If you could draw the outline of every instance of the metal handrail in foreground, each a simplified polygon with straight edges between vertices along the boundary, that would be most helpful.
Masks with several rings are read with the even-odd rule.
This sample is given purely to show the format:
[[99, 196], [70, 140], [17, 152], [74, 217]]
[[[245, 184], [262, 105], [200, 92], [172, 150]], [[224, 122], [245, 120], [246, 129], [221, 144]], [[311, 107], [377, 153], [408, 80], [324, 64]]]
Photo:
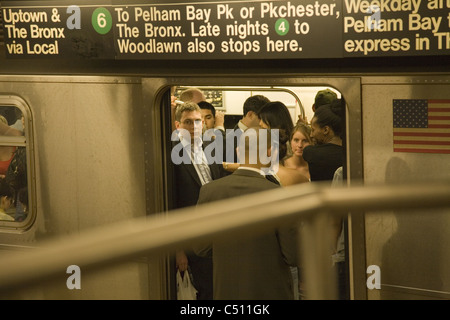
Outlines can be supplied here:
[[[77, 264], [83, 271], [110, 266], [128, 259], [148, 255], [166, 253], [181, 247], [214, 240], [260, 232], [271, 229], [275, 226], [295, 223], [302, 219], [313, 221], [323, 213], [329, 213], [341, 215], [373, 211], [449, 207], [450, 203], [450, 182], [399, 185], [357, 186], [333, 188], [319, 184], [306, 184], [278, 189], [170, 212], [152, 216], [124, 221], [84, 231], [78, 234], [43, 242], [39, 248], [22, 253], [8, 253], [0, 257], [0, 286], [0, 291], [22, 288], [44, 282], [64, 274], [68, 265]], [[329, 286], [321, 275], [317, 266], [318, 260], [312, 259], [305, 268], [305, 278], [311, 279], [315, 289], [308, 291], [309, 298], [316, 299], [329, 298]], [[309, 245], [305, 243], [303, 250], [314, 250]], [[314, 229], [312, 235], [321, 230]]]

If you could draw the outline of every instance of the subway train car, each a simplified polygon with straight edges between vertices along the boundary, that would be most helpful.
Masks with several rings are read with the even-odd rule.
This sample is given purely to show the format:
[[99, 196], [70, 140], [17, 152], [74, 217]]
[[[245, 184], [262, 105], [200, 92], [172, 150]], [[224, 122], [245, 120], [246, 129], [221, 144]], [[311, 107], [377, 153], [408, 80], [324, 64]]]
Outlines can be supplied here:
[[[0, 1], [0, 111], [11, 128], [0, 129], [0, 147], [22, 151], [22, 158], [11, 161], [16, 167], [15, 176], [22, 174], [21, 185], [11, 197], [16, 201], [6, 212], [13, 220], [0, 219], [0, 260], [5, 261], [10, 254], [26, 255], [38, 251], [46, 241], [58, 241], [101, 227], [147, 217], [169, 215], [174, 206], [174, 182], [170, 155], [171, 125], [171, 94], [190, 87], [201, 88], [217, 109], [225, 112], [228, 129], [240, 117], [244, 100], [251, 95], [262, 94], [288, 105], [294, 122], [300, 117], [312, 118], [312, 105], [317, 91], [327, 87], [346, 101], [345, 176], [347, 185], [450, 181], [450, 39], [447, 1], [394, 1], [380, 7], [380, 1], [334, 0], [320, 1], [199, 1], [188, 3], [177, 1], [60, 1]], [[427, 299], [450, 299], [450, 208], [405, 210], [399, 208], [383, 211], [349, 212], [346, 234], [350, 299], [362, 300]], [[68, 288], [66, 269], [52, 280], [1, 293], [1, 299], [121, 299], [176, 300], [173, 278], [174, 269], [167, 254], [135, 257], [82, 276], [82, 289]], [[379, 286], [371, 287], [367, 282], [375, 265], [381, 274]], [[19, 189], [26, 192], [25, 200], [19, 201]]]

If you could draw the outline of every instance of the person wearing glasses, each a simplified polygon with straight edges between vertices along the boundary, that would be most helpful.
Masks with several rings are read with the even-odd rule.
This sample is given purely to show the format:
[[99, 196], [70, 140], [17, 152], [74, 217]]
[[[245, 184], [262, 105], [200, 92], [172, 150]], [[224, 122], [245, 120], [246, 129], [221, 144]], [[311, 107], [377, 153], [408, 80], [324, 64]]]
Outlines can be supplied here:
[[[209, 152], [203, 151], [211, 141], [202, 141], [202, 131], [203, 123], [201, 110], [197, 103], [191, 102], [187, 102], [178, 106], [175, 113], [175, 126], [177, 130], [172, 133], [172, 144], [171, 161], [174, 167], [174, 207], [179, 208], [195, 206], [197, 202], [201, 186], [206, 184], [213, 180], [221, 178], [224, 174], [221, 162], [211, 157]], [[212, 256], [200, 257], [195, 254], [189, 247], [182, 250], [178, 250], [176, 254], [176, 265], [179, 271], [183, 273], [188, 270], [193, 277], [193, 282], [198, 292], [197, 297], [198, 300], [212, 300]]]

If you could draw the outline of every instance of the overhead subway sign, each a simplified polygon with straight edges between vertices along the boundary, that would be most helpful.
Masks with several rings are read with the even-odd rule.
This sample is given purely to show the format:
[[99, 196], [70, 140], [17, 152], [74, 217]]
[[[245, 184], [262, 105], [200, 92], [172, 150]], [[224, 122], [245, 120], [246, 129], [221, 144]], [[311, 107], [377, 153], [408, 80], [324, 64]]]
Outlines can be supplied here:
[[63, 1], [41, 2], [1, 1], [1, 9], [6, 55], [10, 58], [42, 58], [135, 59], [179, 60], [202, 59], [288, 59], [434, 55], [448, 55], [450, 51], [450, 0], [392, 0], [376, 1], [350, 0], [292, 1], [246, 1], [147, 3], [116, 1], [83, 2], [66, 6]]

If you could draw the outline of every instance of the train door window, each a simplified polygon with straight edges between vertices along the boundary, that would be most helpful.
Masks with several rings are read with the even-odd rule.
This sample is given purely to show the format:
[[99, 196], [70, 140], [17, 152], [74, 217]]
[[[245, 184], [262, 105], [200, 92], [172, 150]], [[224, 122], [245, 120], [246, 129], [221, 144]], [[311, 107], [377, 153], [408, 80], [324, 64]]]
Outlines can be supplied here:
[[28, 148], [26, 134], [28, 118], [24, 105], [18, 100], [0, 96], [0, 229], [21, 229], [31, 222], [29, 199], [28, 169], [29, 167], [27, 159]]

